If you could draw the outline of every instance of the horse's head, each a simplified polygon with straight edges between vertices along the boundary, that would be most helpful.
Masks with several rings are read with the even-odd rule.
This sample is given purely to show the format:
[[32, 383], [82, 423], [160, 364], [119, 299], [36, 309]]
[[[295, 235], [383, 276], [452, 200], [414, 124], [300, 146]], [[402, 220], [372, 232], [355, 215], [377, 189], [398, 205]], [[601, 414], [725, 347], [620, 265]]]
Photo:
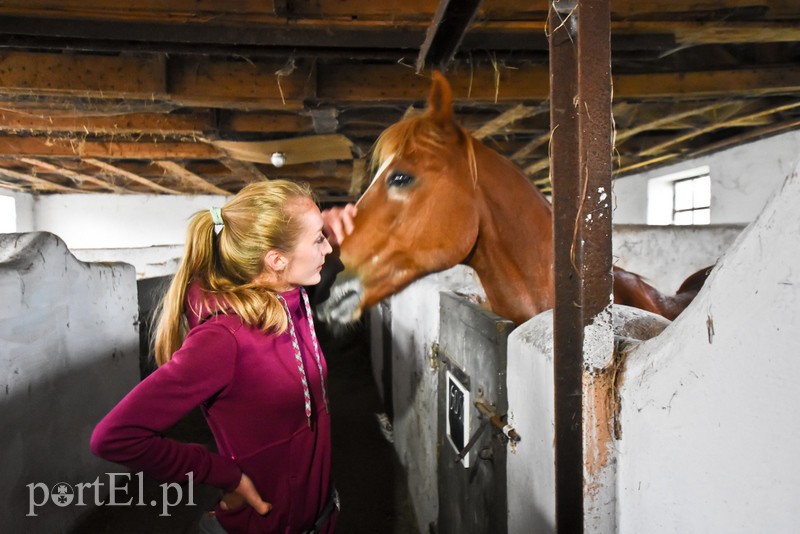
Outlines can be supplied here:
[[339, 274], [328, 299], [321, 309], [323, 317], [330, 322], [346, 323], [358, 319], [362, 310], [395, 293], [422, 276], [454, 266], [467, 258], [476, 242], [479, 218], [475, 187], [477, 170], [471, 137], [455, 122], [452, 106], [452, 90], [443, 75], [435, 72], [426, 112], [419, 116], [407, 118], [395, 124], [382, 133], [373, 150], [373, 168], [378, 169], [370, 185], [359, 201], [354, 231], [343, 243], [339, 254], [345, 270]]

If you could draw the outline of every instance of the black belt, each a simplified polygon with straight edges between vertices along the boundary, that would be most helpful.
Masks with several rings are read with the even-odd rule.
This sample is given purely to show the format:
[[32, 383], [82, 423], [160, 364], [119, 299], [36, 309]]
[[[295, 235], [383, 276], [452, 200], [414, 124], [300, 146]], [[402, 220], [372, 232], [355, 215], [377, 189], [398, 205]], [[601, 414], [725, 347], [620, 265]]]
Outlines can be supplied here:
[[340, 509], [340, 503], [338, 493], [334, 487], [331, 492], [328, 500], [311, 529], [305, 531], [301, 534], [316, 534], [326, 523], [334, 509]]

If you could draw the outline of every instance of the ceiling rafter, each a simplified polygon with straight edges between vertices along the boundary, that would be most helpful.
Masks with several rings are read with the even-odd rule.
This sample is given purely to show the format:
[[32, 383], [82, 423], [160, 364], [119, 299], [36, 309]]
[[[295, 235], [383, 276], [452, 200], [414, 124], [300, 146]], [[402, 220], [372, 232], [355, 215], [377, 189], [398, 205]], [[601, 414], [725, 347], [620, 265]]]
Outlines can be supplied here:
[[122, 194], [128, 193], [128, 191], [107, 181], [88, 174], [77, 172], [66, 168], [60, 167], [38, 159], [22, 157], [19, 161], [36, 168], [72, 179], [79, 185], [83, 183], [89, 183], [95, 185], [112, 192]]
[[200, 192], [227, 196], [231, 195], [231, 193], [211, 183], [204, 178], [190, 171], [184, 167], [173, 161], [161, 160], [154, 161], [154, 163], [169, 173], [173, 174], [180, 180], [186, 183]]
[[47, 191], [54, 191], [66, 193], [83, 193], [83, 190], [65, 186], [40, 178], [36, 176], [4, 168], [0, 168], [0, 175], [25, 182], [31, 184], [35, 189], [39, 189]]
[[144, 186], [150, 190], [161, 193], [180, 195], [184, 194], [183, 192], [168, 188], [155, 183], [148, 179], [105, 162], [92, 158], [85, 158], [85, 162], [98, 168], [108, 173], [122, 177]]

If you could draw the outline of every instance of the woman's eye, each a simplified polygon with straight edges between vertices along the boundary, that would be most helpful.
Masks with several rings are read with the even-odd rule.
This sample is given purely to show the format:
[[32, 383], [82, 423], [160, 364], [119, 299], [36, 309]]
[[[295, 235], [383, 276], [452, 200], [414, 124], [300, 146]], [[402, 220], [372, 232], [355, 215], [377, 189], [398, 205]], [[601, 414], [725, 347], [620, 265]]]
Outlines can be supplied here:
[[387, 179], [387, 183], [389, 187], [406, 187], [414, 182], [414, 177], [409, 174], [401, 172], [393, 172]]

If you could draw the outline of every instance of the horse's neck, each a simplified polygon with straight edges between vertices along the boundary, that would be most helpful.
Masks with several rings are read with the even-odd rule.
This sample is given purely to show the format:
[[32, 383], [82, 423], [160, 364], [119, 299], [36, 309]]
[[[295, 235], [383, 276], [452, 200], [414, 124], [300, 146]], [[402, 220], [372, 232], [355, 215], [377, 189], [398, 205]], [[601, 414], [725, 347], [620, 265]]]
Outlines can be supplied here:
[[519, 324], [554, 305], [552, 212], [549, 202], [535, 190], [516, 166], [498, 154], [479, 143], [475, 143], [478, 166], [478, 185], [481, 199], [479, 237], [469, 265], [474, 268], [480, 279], [493, 311]]

